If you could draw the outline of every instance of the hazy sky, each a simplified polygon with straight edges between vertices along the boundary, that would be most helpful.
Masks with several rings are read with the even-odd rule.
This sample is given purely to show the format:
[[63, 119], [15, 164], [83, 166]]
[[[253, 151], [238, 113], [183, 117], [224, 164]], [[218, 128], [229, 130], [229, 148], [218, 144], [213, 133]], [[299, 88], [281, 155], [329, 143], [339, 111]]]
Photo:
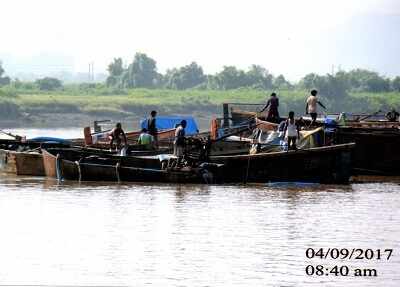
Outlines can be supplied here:
[[[76, 71], [87, 72], [88, 62], [94, 62], [96, 72], [103, 72], [113, 57], [120, 57], [130, 62], [135, 52], [144, 52], [155, 59], [161, 72], [167, 68], [179, 66], [195, 61], [202, 65], [206, 72], [213, 73], [220, 70], [223, 65], [235, 65], [243, 69], [254, 63], [263, 65], [275, 74], [282, 73], [294, 81], [307, 72], [326, 73], [332, 71], [332, 64], [347, 70], [356, 67], [369, 68], [389, 76], [400, 75], [400, 0], [196, 0], [115, 0], [111, 1], [71, 0], [1, 0], [0, 21], [1, 32], [0, 57], [7, 68], [7, 57], [19, 58], [19, 62], [33, 62], [31, 58], [40, 55], [49, 55], [49, 59], [65, 56], [67, 66]], [[43, 66], [52, 64], [43, 61]]]

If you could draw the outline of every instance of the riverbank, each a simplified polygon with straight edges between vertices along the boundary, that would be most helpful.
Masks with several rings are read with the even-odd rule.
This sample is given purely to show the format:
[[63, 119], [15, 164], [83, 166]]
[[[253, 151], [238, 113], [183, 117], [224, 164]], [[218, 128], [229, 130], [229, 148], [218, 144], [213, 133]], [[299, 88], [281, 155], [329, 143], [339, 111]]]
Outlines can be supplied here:
[[[21, 127], [72, 127], [88, 125], [95, 120], [108, 119], [129, 123], [136, 122], [141, 118], [146, 117], [151, 110], [157, 110], [160, 115], [192, 115], [201, 121], [208, 122], [210, 118], [222, 115], [222, 103], [227, 102], [250, 103], [264, 103], [271, 91], [248, 89], [241, 89], [224, 91], [208, 90], [187, 90], [183, 91], [171, 90], [142, 89], [122, 90], [106, 90], [101, 92], [95, 89], [81, 90], [66, 89], [53, 92], [17, 90], [3, 90], [0, 94], [0, 127], [4, 128]], [[321, 99], [328, 108], [329, 113], [345, 112], [362, 113], [371, 113], [379, 110], [386, 111], [393, 107], [398, 108], [400, 104], [400, 93], [353, 93], [341, 98], [334, 99], [321, 97]], [[299, 114], [304, 114], [304, 103], [307, 96], [307, 91], [291, 90], [284, 90], [279, 92], [281, 114], [287, 114], [290, 109]]]

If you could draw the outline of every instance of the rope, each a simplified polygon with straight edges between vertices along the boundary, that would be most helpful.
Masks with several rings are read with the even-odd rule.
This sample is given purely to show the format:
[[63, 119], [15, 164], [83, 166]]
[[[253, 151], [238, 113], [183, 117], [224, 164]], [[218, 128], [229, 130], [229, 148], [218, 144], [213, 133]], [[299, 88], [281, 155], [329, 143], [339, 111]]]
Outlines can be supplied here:
[[61, 171], [60, 166], [61, 159], [60, 154], [57, 154], [56, 159], [56, 175], [58, 182], [64, 181], [63, 180]]
[[80, 163], [79, 161], [75, 161], [75, 164], [77, 165], [78, 171], [78, 176], [79, 174], [78, 178], [78, 181], [81, 182], [82, 177]]
[[246, 175], [244, 183], [245, 184], [247, 183], [248, 179], [250, 164], [250, 160], [251, 156], [248, 156], [248, 161], [246, 171]]
[[115, 167], [116, 175], [118, 183], [119, 181], [120, 183], [119, 167], [120, 169], [120, 162], [118, 162]]

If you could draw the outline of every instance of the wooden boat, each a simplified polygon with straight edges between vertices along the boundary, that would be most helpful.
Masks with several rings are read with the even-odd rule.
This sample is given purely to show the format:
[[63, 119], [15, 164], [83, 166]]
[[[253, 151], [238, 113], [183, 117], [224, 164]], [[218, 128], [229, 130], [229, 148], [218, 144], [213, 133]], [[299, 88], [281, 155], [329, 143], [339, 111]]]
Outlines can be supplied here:
[[243, 139], [237, 138], [239, 139], [234, 140], [214, 141], [210, 146], [210, 155], [214, 156], [221, 155], [245, 154], [249, 153], [251, 142], [247, 139]]
[[18, 175], [40, 176], [44, 176], [44, 168], [43, 163], [42, 156], [40, 152], [40, 147], [64, 147], [67, 145], [56, 143], [46, 143], [34, 141], [27, 141], [23, 142], [15, 140], [0, 140], [0, 171], [7, 173], [12, 173]]
[[[344, 121], [338, 120], [339, 124], [333, 123], [329, 125], [331, 131], [326, 134], [328, 140], [331, 144], [356, 143], [354, 154], [354, 164], [353, 175], [371, 175], [396, 176], [400, 175], [400, 151], [399, 147], [400, 139], [400, 123], [388, 121], [383, 114], [375, 113], [370, 115], [362, 114], [346, 114]], [[224, 118], [229, 119], [229, 112], [231, 112], [231, 119], [232, 123], [243, 122], [243, 119], [247, 119], [251, 116], [256, 116], [257, 113], [241, 110], [237, 108], [229, 107], [225, 103], [224, 110]], [[326, 125], [325, 117], [317, 119], [316, 125], [322, 126]], [[339, 114], [330, 116], [339, 118]], [[305, 122], [311, 118], [304, 117]], [[223, 121], [230, 123], [227, 119]]]
[[57, 177], [56, 168], [56, 156], [60, 153], [64, 154], [66, 153], [75, 155], [74, 158], [79, 156], [76, 155], [84, 156], [97, 155], [101, 155], [105, 156], [114, 154], [114, 153], [99, 149], [91, 149], [87, 148], [83, 149], [83, 148], [76, 147], [74, 148], [69, 148], [57, 149], [53, 148], [49, 149], [41, 149], [41, 154], [42, 152], [44, 170], [45, 176], [50, 177]]
[[[67, 179], [78, 179], [80, 178], [79, 174], [85, 170], [80, 167], [89, 164], [99, 166], [103, 165], [112, 166], [113, 170], [117, 165], [119, 166], [149, 168], [161, 169], [161, 163], [157, 156], [119, 156], [107, 153], [101, 150], [91, 149], [79, 149], [75, 148], [63, 149], [51, 148], [53, 149], [42, 149], [44, 170], [47, 177], [61, 177]], [[103, 176], [100, 172], [96, 174], [97, 169], [87, 173], [91, 175], [89, 177], [86, 173], [84, 178], [89, 178], [93, 180], [104, 180]], [[97, 171], [101, 171], [100, 167]]]
[[[345, 125], [349, 127], [381, 128], [400, 128], [400, 121], [392, 122], [387, 120], [384, 114], [373, 113], [375, 114], [345, 114], [346, 120]], [[258, 104], [241, 104], [237, 103], [230, 107], [228, 106], [232, 104], [226, 104], [224, 118], [231, 120], [233, 126], [242, 124], [247, 122], [252, 119], [257, 118], [262, 121], [266, 121], [265, 113], [263, 113], [245, 110], [238, 108], [238, 106], [250, 106], [259, 110], [264, 105]], [[317, 119], [315, 126], [323, 126], [325, 123], [325, 118], [327, 117], [331, 119], [338, 119], [340, 116], [340, 114], [331, 114], [327, 115], [321, 115]], [[311, 117], [307, 115], [302, 117], [302, 118], [306, 124], [311, 124]], [[282, 120], [286, 120], [283, 117]]]
[[[86, 127], [84, 130], [84, 144], [87, 146], [98, 147], [100, 148], [105, 147], [109, 147], [109, 140], [108, 136], [111, 131], [106, 131], [94, 133], [91, 133], [90, 127]], [[157, 133], [159, 145], [164, 146], [169, 146], [172, 144], [175, 134], [175, 129], [169, 129], [167, 130], [162, 130]], [[135, 131], [131, 132], [127, 132], [126, 135], [128, 144], [132, 145], [136, 144], [139, 137], [141, 131]]]
[[55, 143], [43, 142], [31, 140], [22, 141], [10, 139], [0, 139], [0, 149], [8, 150], [21, 151], [26, 151], [40, 148], [41, 146], [52, 147], [66, 147], [70, 145], [68, 145], [60, 143]]
[[393, 122], [389, 121], [385, 120], [387, 121], [346, 121], [345, 126], [345, 127], [360, 128], [364, 128], [383, 129], [396, 129], [400, 128], [400, 122]]
[[344, 127], [339, 127], [334, 131], [335, 142], [340, 144], [341, 143], [356, 142], [356, 148], [354, 152], [354, 169], [353, 173], [356, 175], [384, 175], [388, 176], [400, 175], [400, 148], [400, 130], [397, 128], [388, 128]]
[[262, 113], [255, 112], [243, 111], [235, 109], [232, 109], [231, 112], [232, 125], [237, 125], [241, 123], [245, 122], [252, 118], [258, 118], [261, 120], [266, 120], [265, 117], [265, 115], [262, 115]]
[[0, 171], [7, 173], [12, 173], [18, 175], [40, 176], [44, 176], [44, 169], [42, 155], [38, 152], [19, 152], [17, 151], [0, 149]]
[[161, 169], [161, 162], [158, 157], [153, 156], [133, 157], [127, 157], [96, 155], [85, 155], [72, 149], [49, 149], [43, 151], [43, 156], [46, 172], [48, 176], [57, 177], [60, 179], [86, 181], [118, 181], [139, 182], [176, 182], [189, 183], [204, 182], [203, 176], [204, 174], [203, 169], [197, 168], [188, 168], [174, 169], [176, 168]]
[[237, 126], [225, 128], [221, 127], [221, 119], [213, 119], [211, 122], [210, 132], [208, 133], [210, 136], [209, 155], [214, 156], [221, 155], [248, 154], [251, 146], [254, 141], [252, 137], [255, 130], [256, 129], [266, 132], [277, 130], [278, 126], [277, 124], [261, 120], [255, 117], [251, 122]]
[[354, 143], [330, 146], [326, 146], [295, 151], [262, 153], [251, 155], [211, 156], [209, 162], [223, 164], [222, 182], [259, 182], [263, 183], [271, 181], [304, 181], [324, 183], [347, 183], [351, 175], [352, 151], [355, 147]]
[[51, 154], [56, 166], [56, 172], [59, 178], [70, 180], [95, 181], [179, 182], [210, 183], [236, 183], [282, 181], [302, 181], [326, 183], [347, 183], [351, 175], [351, 168], [352, 150], [356, 144], [345, 144], [341, 145], [321, 147], [295, 151], [262, 153], [251, 155], [211, 156], [208, 161], [193, 168], [189, 167], [179, 169], [173, 168], [161, 169], [161, 163], [157, 157], [109, 157], [89, 156], [84, 158], [67, 150], [62, 156], [57, 150], [47, 150]]
[[165, 169], [167, 170], [124, 166], [104, 164], [86, 163], [80, 163], [78, 173], [73, 165], [74, 163], [65, 160], [61, 160], [61, 175], [63, 179], [85, 181], [106, 181], [121, 182], [119, 181], [128, 182], [158, 182], [181, 183], [203, 183], [201, 174], [197, 172], [197, 169], [187, 168], [189, 169]]

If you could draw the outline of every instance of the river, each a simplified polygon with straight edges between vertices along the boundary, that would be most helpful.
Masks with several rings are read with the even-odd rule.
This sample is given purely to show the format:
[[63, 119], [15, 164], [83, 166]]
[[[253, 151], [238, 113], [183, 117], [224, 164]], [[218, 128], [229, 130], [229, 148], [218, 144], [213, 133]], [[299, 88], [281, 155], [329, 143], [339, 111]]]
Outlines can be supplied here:
[[[0, 285], [139, 286], [371, 286], [400, 286], [400, 184], [387, 182], [338, 186], [311, 184], [275, 184], [236, 186], [125, 184], [64, 182], [38, 177], [19, 177], [0, 174]], [[374, 250], [374, 259], [336, 259], [306, 258], [307, 248], [368, 249]], [[335, 276], [331, 271], [321, 276], [305, 274], [307, 265], [324, 267], [345, 266], [350, 270], [348, 276]], [[355, 277], [353, 271], [358, 268], [376, 268], [377, 277]], [[385, 249], [394, 249], [388, 261]], [[381, 250], [383, 258], [377, 259], [377, 249]]]

